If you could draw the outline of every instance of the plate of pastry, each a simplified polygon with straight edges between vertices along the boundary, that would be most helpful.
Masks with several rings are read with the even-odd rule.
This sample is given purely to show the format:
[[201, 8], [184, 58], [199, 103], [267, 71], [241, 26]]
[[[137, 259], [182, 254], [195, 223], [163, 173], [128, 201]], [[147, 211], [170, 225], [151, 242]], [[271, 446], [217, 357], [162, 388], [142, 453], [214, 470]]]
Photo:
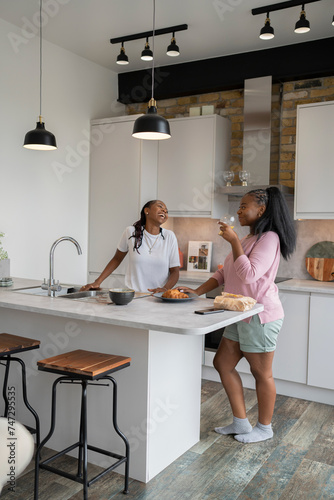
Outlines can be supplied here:
[[198, 297], [197, 294], [193, 293], [183, 293], [176, 289], [172, 289], [164, 292], [161, 292], [153, 294], [153, 296], [167, 302], [182, 302], [192, 300]]

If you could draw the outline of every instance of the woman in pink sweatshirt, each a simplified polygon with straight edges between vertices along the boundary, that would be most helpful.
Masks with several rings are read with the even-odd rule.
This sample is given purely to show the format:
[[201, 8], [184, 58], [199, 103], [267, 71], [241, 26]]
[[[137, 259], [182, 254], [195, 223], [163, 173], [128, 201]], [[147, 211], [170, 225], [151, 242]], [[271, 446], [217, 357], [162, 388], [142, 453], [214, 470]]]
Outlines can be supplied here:
[[[226, 327], [214, 360], [214, 366], [218, 372], [230, 402], [233, 415], [233, 423], [225, 427], [218, 427], [214, 430], [221, 434], [233, 434], [236, 440], [245, 443], [262, 441], [271, 438], [273, 434], [271, 423], [276, 396], [276, 390], [272, 372], [272, 366], [277, 336], [283, 323], [284, 313], [274, 281], [276, 276], [281, 253], [286, 260], [293, 253], [296, 243], [296, 232], [284, 198], [278, 188], [270, 187], [265, 190], [261, 189], [250, 191], [242, 198], [238, 212], [240, 226], [249, 226], [250, 230], [249, 234], [240, 240], [234, 230], [226, 224], [221, 223], [222, 236], [231, 246], [231, 253], [226, 257], [223, 268], [215, 272], [212, 277], [194, 291], [199, 295], [205, 294], [220, 285], [224, 284], [224, 291], [252, 297], [264, 305], [264, 311], [252, 317]], [[256, 390], [258, 402], [258, 422], [253, 429], [247, 418], [241, 379], [235, 368], [242, 357], [246, 358], [256, 382]]]

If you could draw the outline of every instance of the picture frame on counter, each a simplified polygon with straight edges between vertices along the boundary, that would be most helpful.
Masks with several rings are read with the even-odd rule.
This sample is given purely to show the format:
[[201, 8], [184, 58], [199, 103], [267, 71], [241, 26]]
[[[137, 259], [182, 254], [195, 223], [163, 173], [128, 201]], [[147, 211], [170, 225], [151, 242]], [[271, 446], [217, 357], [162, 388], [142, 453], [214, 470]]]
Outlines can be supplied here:
[[187, 271], [210, 272], [211, 268], [212, 250], [212, 241], [189, 241], [188, 248]]

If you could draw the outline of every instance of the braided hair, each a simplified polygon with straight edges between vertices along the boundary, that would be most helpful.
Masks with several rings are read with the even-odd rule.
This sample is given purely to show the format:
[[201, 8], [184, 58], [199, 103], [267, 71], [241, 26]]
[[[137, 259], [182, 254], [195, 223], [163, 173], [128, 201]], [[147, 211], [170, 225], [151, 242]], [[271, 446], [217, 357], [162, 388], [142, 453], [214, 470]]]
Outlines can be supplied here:
[[296, 233], [293, 221], [290, 215], [287, 204], [280, 190], [276, 187], [269, 187], [265, 189], [258, 189], [247, 192], [247, 195], [251, 195], [259, 206], [265, 205], [266, 209], [260, 218], [256, 222], [254, 226], [254, 234], [260, 237], [264, 232], [271, 231], [275, 232], [278, 236], [280, 241], [281, 254], [286, 261], [296, 248]]
[[[146, 203], [143, 207], [140, 213], [140, 219], [133, 223], [134, 228], [134, 232], [133, 233], [129, 238], [134, 238], [134, 242], [133, 251], [137, 251], [138, 254], [139, 252], [140, 254], [139, 249], [142, 244], [143, 234], [146, 223], [146, 217], [145, 210], [146, 208], [150, 208], [153, 204], [157, 202], [159, 200], [151, 200]], [[161, 226], [160, 229], [160, 234], [164, 240], [164, 236], [163, 234]]]

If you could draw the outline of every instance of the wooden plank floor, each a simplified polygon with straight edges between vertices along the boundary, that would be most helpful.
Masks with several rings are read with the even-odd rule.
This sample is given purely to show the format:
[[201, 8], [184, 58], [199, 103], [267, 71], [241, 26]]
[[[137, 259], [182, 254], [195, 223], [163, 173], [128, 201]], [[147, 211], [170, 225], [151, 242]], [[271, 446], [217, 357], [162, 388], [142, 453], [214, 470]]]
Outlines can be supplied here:
[[[123, 477], [116, 473], [109, 473], [89, 488], [89, 500], [120, 500], [125, 498], [139, 500], [178, 500], [182, 499], [201, 500], [293, 500], [320, 500], [334, 499], [334, 406], [327, 405], [283, 396], [277, 396], [273, 422], [274, 438], [265, 442], [253, 444], [243, 444], [238, 442], [231, 436], [220, 436], [213, 431], [214, 427], [230, 424], [231, 419], [230, 408], [224, 391], [218, 382], [202, 381], [202, 396], [201, 441], [173, 463], [147, 484], [130, 479], [129, 495], [123, 496]], [[81, 485], [43, 470], [40, 474], [40, 500], [76, 500], [83, 499]], [[3, 489], [1, 497], [7, 500], [29, 500], [33, 498], [33, 463], [17, 481], [15, 493]], [[257, 419], [256, 395], [254, 390], [245, 389], [245, 396], [249, 420], [254, 425]], [[75, 459], [63, 456], [62, 461], [66, 470], [75, 470]], [[91, 465], [90, 470], [92, 475], [100, 471], [99, 467]]]

